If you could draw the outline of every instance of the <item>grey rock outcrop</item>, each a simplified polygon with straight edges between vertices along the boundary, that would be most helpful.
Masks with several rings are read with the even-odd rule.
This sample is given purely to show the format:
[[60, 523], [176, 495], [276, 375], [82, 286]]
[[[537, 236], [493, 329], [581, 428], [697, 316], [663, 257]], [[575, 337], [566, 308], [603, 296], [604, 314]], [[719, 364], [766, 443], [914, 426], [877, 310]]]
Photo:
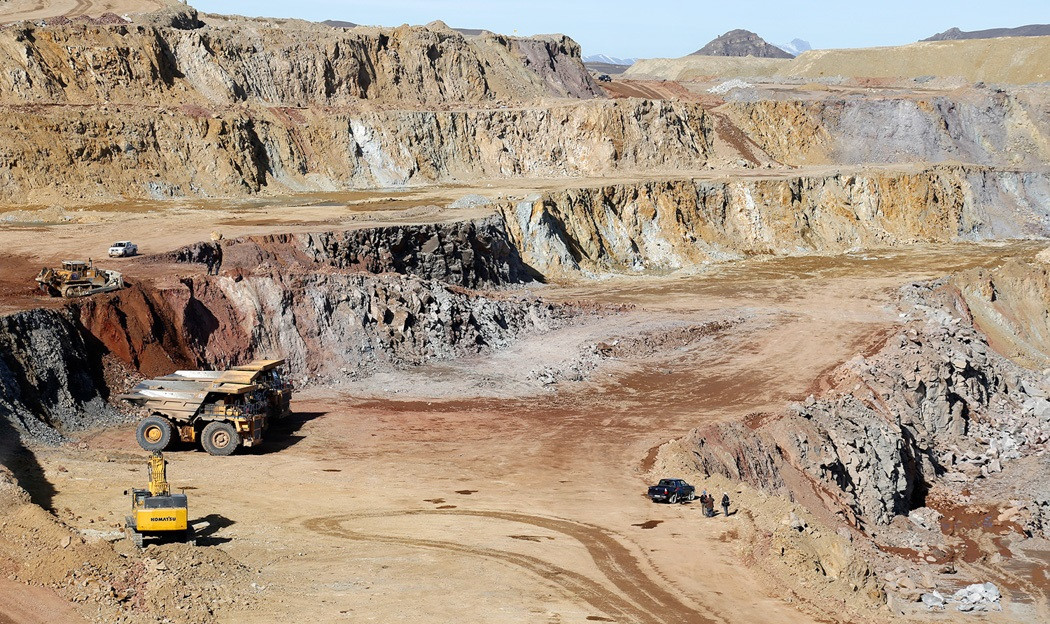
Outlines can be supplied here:
[[699, 469], [754, 483], [773, 491], [783, 491], [787, 482], [795, 483], [794, 494], [805, 495], [798, 483], [811, 483], [818, 497], [812, 501], [842, 515], [846, 521], [861, 526], [888, 524], [894, 517], [923, 506], [926, 491], [934, 482], [968, 482], [997, 473], [1008, 461], [1044, 452], [1050, 435], [1050, 422], [1036, 413], [1028, 387], [1036, 384], [1037, 377], [989, 348], [986, 338], [967, 322], [965, 313], [957, 309], [958, 292], [948, 279], [928, 284], [916, 284], [902, 291], [902, 305], [912, 319], [899, 333], [889, 336], [880, 350], [869, 357], [857, 357], [833, 372], [830, 392], [796, 405], [779, 417], [766, 417], [752, 426], [726, 425], [698, 430], [693, 435], [695, 461]]
[[[79, 300], [60, 310], [35, 310], [0, 317], [0, 415], [24, 437], [53, 442], [61, 439], [60, 432], [118, 422], [122, 417], [105, 402], [110, 390], [103, 376], [103, 357], [117, 360], [130, 371], [147, 376], [166, 374], [178, 368], [222, 368], [256, 357], [283, 357], [298, 383], [339, 380], [368, 374], [380, 368], [408, 366], [503, 348], [524, 334], [547, 332], [594, 311], [583, 306], [548, 303], [523, 293], [469, 290], [465, 286], [493, 287], [527, 279], [495, 217], [475, 222], [317, 234], [258, 237], [229, 242], [229, 259], [222, 276], [190, 276], [162, 284], [139, 284], [117, 292]], [[203, 244], [177, 251], [176, 258], [194, 262], [211, 245]]]
[[964, 31], [955, 26], [945, 31], [921, 40], [923, 41], [940, 41], [966, 39], [978, 39], [1004, 37], [1043, 36], [1050, 36], [1050, 24], [1032, 24], [1013, 28], [998, 28], [973, 31]]
[[84, 429], [114, 422], [118, 417], [105, 401], [107, 394], [98, 359], [88, 343], [90, 339], [81, 332], [74, 315], [68, 310], [32, 310], [0, 316], [0, 416], [24, 435], [54, 443], [62, 440], [61, 432]]
[[734, 29], [719, 36], [691, 55], [705, 56], [749, 56], [767, 58], [776, 58], [791, 59], [795, 56], [782, 49], [767, 42], [754, 32], [742, 29]]
[[[490, 288], [533, 281], [539, 276], [523, 263], [516, 249], [507, 238], [502, 219], [494, 215], [480, 220], [442, 224], [424, 224], [302, 234], [285, 234], [248, 237], [222, 242], [222, 267], [228, 271], [239, 270], [251, 271], [260, 266], [306, 269], [320, 265], [373, 273], [398, 273], [470, 288]], [[215, 254], [213, 243], [198, 243], [172, 252], [171, 257], [178, 262], [207, 263]]]
[[1037, 169], [1050, 158], [1050, 107], [1046, 98], [1021, 90], [977, 91], [961, 96], [934, 95], [927, 99], [887, 98], [762, 101], [733, 101], [723, 110], [747, 136], [778, 162], [796, 165], [831, 162], [844, 164], [919, 162], [959, 162], [1006, 168], [1027, 167]]

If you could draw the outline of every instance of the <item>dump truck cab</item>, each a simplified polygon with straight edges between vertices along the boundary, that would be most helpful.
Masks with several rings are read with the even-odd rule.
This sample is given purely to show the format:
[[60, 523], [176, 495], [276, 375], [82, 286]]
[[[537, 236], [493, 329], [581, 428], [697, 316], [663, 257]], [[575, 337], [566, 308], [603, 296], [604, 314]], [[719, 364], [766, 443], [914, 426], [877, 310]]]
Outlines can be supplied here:
[[138, 442], [145, 450], [163, 450], [169, 447], [176, 433], [183, 442], [198, 443], [211, 455], [230, 455], [240, 446], [251, 447], [261, 444], [271, 419], [280, 418], [290, 413], [291, 385], [284, 381], [282, 371], [284, 360], [256, 360], [248, 364], [224, 371], [186, 370], [142, 382], [120, 398], [148, 409], [150, 413], [140, 423], [137, 433]]

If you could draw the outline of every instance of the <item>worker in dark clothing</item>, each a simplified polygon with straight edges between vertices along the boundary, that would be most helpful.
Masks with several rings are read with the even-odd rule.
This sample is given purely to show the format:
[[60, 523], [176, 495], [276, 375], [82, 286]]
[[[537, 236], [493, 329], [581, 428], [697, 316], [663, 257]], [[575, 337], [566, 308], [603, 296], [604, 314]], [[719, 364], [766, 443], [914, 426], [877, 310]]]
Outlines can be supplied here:
[[206, 262], [208, 271], [208, 275], [218, 275], [221, 267], [223, 254], [220, 242], [218, 241], [214, 241], [211, 248], [211, 253], [207, 254]]
[[729, 517], [729, 513], [730, 499], [727, 493], [723, 493], [723, 496], [721, 500], [721, 505], [723, 509], [725, 517]]

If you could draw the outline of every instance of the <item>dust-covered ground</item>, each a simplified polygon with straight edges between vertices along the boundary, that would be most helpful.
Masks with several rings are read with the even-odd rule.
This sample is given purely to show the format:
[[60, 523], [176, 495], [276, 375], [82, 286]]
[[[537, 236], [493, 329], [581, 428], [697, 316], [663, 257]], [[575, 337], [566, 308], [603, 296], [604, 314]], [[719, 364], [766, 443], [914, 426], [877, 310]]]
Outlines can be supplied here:
[[[190, 495], [191, 515], [204, 538], [199, 549], [218, 551], [248, 568], [239, 574], [229, 602], [211, 603], [216, 621], [469, 621], [794, 622], [884, 620], [893, 616], [875, 597], [814, 576], [798, 553], [777, 554], [777, 531], [792, 513], [807, 517], [799, 506], [743, 485], [680, 470], [657, 460], [656, 448], [702, 424], [737, 419], [805, 398], [822, 372], [868, 348], [898, 322], [892, 295], [902, 284], [976, 266], [996, 266], [1005, 256], [1032, 256], [1037, 247], [1014, 244], [877, 252], [832, 258], [760, 259], [711, 268], [705, 275], [610, 279], [594, 285], [539, 287], [542, 296], [556, 300], [586, 299], [621, 305], [622, 312], [521, 342], [503, 352], [388, 373], [295, 396], [294, 415], [262, 449], [219, 459], [191, 449], [169, 453], [169, 480]], [[119, 531], [127, 501], [121, 491], [143, 480], [146, 453], [136, 447], [131, 427], [86, 434], [78, 443], [35, 451], [60, 520], [92, 536]], [[730, 517], [703, 518], [698, 505], [653, 505], [643, 494], [649, 480], [676, 475], [717, 494], [728, 489], [733, 503]], [[1027, 621], [1046, 610], [1046, 596], [1028, 586], [1025, 592], [1004, 590], [1004, 611], [995, 621]], [[11, 617], [34, 622], [15, 609]]]
[[[1045, 58], [1046, 42], [918, 44], [890, 52], [819, 54], [807, 71], [759, 78], [739, 58], [660, 81], [659, 75], [594, 84], [570, 39], [463, 36], [438, 21], [426, 27], [337, 29], [296, 21], [198, 15], [168, 0], [73, 0], [3, 4], [5, 156], [0, 168], [0, 345], [0, 491], [0, 622], [637, 622], [1050, 622], [1046, 484], [1050, 390], [1037, 376], [1048, 360], [1046, 259], [1050, 100], [1046, 86], [979, 84], [988, 64], [940, 56], [983, 47], [1022, 84], [1044, 70], [1017, 60], [1026, 45]], [[146, 458], [114, 397], [142, 377], [193, 365], [226, 366], [267, 351], [288, 358], [298, 387], [291, 417], [275, 426], [263, 447], [221, 458], [183, 447], [168, 451], [169, 480], [187, 493], [200, 545], [160, 544], [137, 550], [122, 536], [128, 488], [144, 486]], [[32, 279], [40, 267], [87, 257], [124, 274], [129, 290], [70, 303], [41, 296]], [[658, 506], [645, 498], [646, 484], [675, 476], [732, 501], [730, 515], [704, 518], [697, 503]], [[931, 415], [960, 426], [905, 466], [902, 416]], [[980, 616], [922, 601], [982, 581], [1002, 592]], [[871, 54], [917, 59], [903, 76], [836, 72]], [[110, 243], [130, 238], [140, 246], [138, 258], [104, 258]], [[216, 238], [227, 252], [220, 276], [204, 275]], [[175, 6], [160, 17], [124, 19], [123, 14]], [[926, 77], [930, 58], [947, 68]]]

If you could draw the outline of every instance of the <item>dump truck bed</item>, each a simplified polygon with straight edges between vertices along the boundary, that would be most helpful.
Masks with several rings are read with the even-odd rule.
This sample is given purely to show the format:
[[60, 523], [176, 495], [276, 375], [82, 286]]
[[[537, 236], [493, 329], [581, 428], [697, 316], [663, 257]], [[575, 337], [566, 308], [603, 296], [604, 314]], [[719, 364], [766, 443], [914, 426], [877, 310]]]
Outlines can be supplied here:
[[149, 405], [179, 412], [193, 412], [206, 400], [209, 394], [240, 395], [249, 393], [258, 389], [255, 381], [260, 374], [283, 364], [284, 360], [257, 360], [247, 365], [224, 371], [196, 371], [184, 370], [168, 375], [140, 382], [127, 393], [117, 397], [139, 405]]

